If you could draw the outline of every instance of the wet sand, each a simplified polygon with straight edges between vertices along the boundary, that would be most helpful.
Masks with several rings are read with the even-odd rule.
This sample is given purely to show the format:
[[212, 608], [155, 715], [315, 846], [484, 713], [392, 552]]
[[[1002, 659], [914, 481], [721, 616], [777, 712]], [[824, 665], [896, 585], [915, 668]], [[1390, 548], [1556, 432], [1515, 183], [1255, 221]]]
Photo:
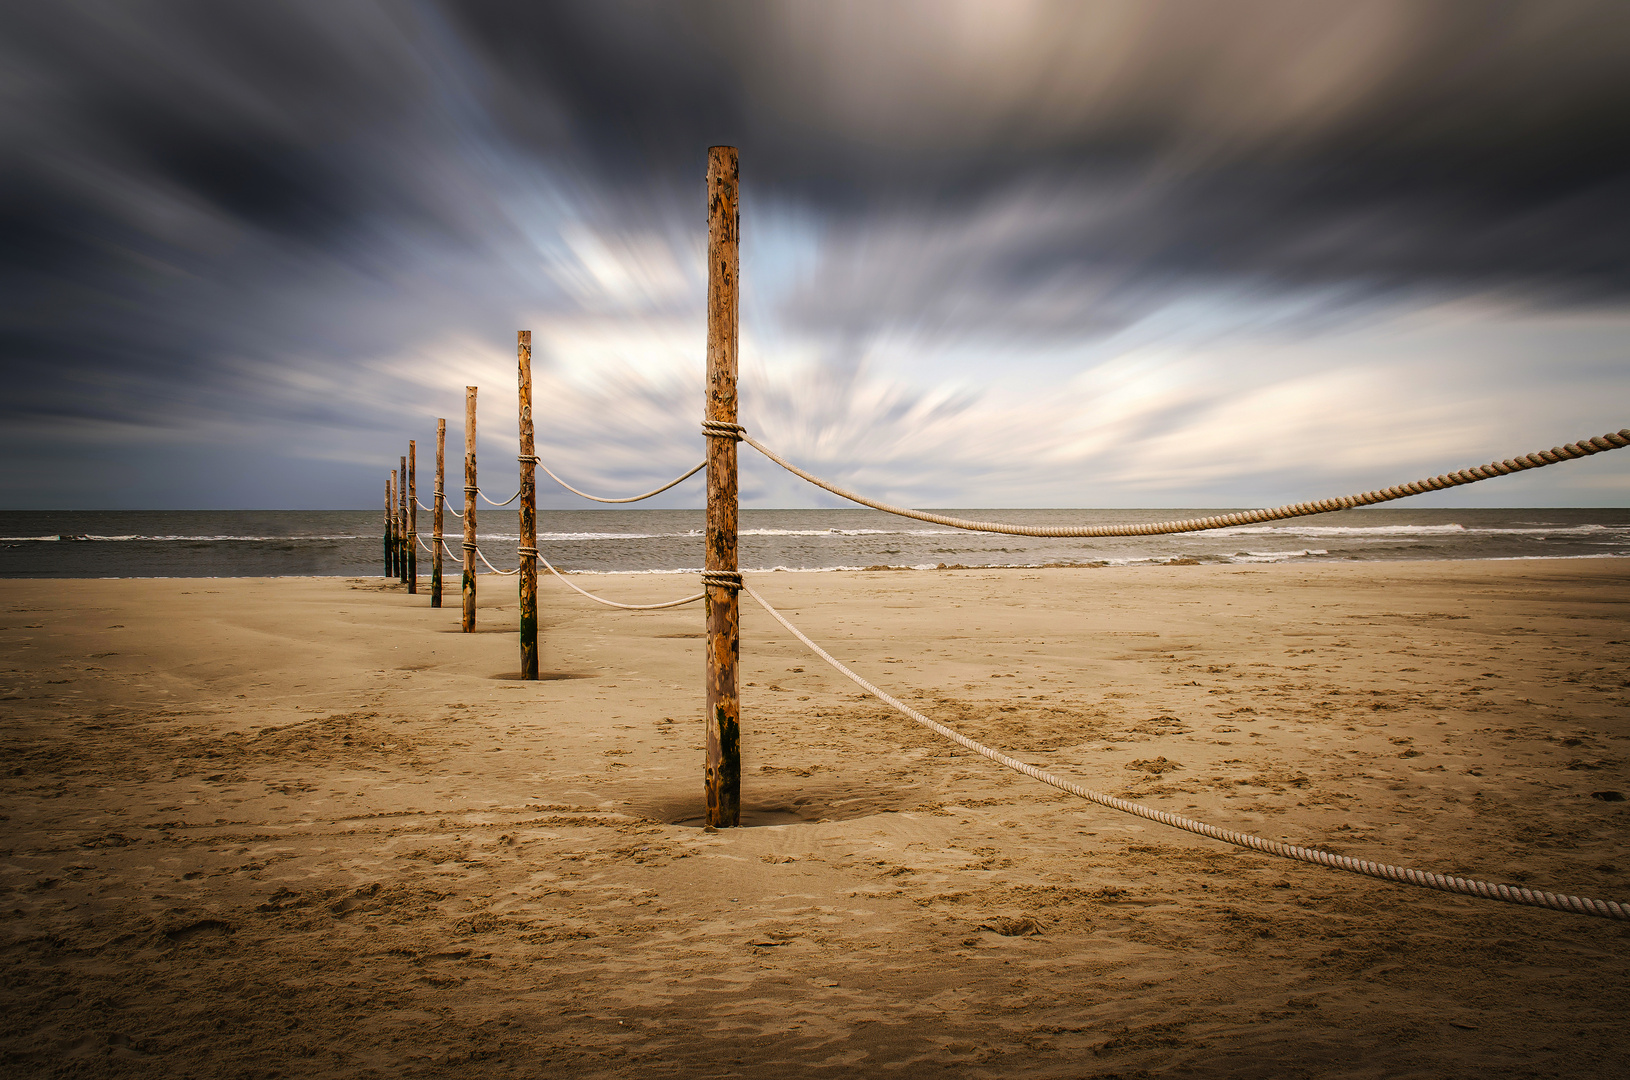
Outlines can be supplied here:
[[[9, 1076], [671, 1076], [1264, 1077], [1625, 1076], [1630, 924], [1449, 896], [1256, 855], [1086, 804], [971, 756], [858, 693], [744, 598], [744, 829], [701, 829], [701, 612], [613, 613], [543, 581], [543, 682], [519, 683], [513, 579], [481, 578], [480, 633], [458, 634], [458, 611], [378, 580], [7, 581], [1, 613], [0, 1060]], [[1384, 861], [1614, 900], [1630, 901], [1630, 565], [1618, 560], [761, 575], [764, 595], [847, 663], [940, 721], [1088, 785], [1222, 825]], [[626, 602], [683, 596], [694, 576], [577, 579]]]

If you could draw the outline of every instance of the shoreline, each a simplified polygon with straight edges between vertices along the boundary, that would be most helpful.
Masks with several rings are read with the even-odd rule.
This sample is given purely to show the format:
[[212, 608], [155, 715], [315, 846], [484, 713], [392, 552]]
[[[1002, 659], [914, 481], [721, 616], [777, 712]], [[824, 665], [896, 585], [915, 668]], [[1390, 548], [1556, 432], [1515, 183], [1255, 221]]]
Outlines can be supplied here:
[[[1588, 560], [1630, 559], [1630, 556], [1603, 553], [1570, 555], [1474, 556], [1443, 558], [1332, 559], [1324, 562], [1295, 562], [1291, 559], [1226, 562], [1178, 557], [1096, 561], [1076, 563], [1058, 562], [1021, 564], [896, 565], [746, 568], [742, 573], [780, 574], [866, 573], [1051, 570], [1115, 570], [1166, 567], [1344, 566], [1349, 565], [1384, 566], [1424, 563], [1557, 562]], [[396, 577], [343, 574], [323, 574], [190, 576], [16, 577], [0, 576], [0, 580], [43, 582], [60, 581], [160, 581], [213, 580], [247, 581], [270, 580], [338, 580], [400, 582]], [[624, 576], [692, 576], [702, 573], [701, 568], [629, 570], [564, 569], [559, 572], [568, 575], [619, 577]], [[514, 576], [483, 569], [476, 576], [501, 579]], [[431, 581], [429, 574], [419, 574], [421, 584]], [[549, 575], [548, 570], [540, 570], [540, 581]]]
[[[722, 1061], [745, 1073], [1071, 1076], [1183, 1071], [1202, 1076], [1319, 1076], [1339, 1054], [1346, 1074], [1612, 1075], [1626, 1052], [1630, 926], [1377, 882], [1249, 852], [1098, 808], [988, 764], [858, 693], [748, 601], [743, 602], [743, 804], [749, 828], [708, 833], [700, 820], [701, 611], [613, 613], [541, 584], [543, 682], [518, 683], [513, 589], [481, 589], [477, 634], [457, 633], [457, 599], [439, 611], [385, 578], [14, 579], [4, 611], [7, 776], [0, 776], [9, 1004], [0, 1046], [22, 1075], [122, 1075], [143, 1059], [176, 1072], [505, 1076], [544, 1066], [575, 1076], [716, 1075]], [[1622, 848], [1630, 805], [1593, 794], [1630, 791], [1630, 564], [1596, 558], [1119, 567], [1109, 576], [1036, 568], [767, 574], [759, 590], [826, 649], [936, 720], [1082, 784], [1218, 825], [1379, 861], [1625, 902], [1630, 884]], [[649, 600], [643, 591], [605, 574], [611, 599]]]

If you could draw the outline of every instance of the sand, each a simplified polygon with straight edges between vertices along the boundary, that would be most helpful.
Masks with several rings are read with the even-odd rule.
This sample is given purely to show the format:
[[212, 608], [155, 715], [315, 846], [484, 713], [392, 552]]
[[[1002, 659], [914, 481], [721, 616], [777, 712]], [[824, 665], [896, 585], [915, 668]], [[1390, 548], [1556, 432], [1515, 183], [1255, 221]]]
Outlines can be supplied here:
[[[0, 622], [3, 719], [0, 1059], [8, 1076], [1450, 1077], [1630, 1075], [1630, 925], [1413, 889], [1249, 853], [1085, 804], [955, 748], [855, 691], [747, 601], [743, 612], [745, 829], [701, 828], [701, 611], [608, 612], [544, 581], [544, 682], [518, 683], [513, 580], [483, 577], [479, 633], [458, 634], [458, 612], [375, 579], [7, 581]], [[1389, 862], [1630, 901], [1630, 767], [1630, 564], [1614, 560], [762, 575], [762, 592], [841, 658], [939, 720], [1089, 785], [1219, 824]], [[662, 599], [694, 589], [694, 577], [581, 578], [620, 600]]]

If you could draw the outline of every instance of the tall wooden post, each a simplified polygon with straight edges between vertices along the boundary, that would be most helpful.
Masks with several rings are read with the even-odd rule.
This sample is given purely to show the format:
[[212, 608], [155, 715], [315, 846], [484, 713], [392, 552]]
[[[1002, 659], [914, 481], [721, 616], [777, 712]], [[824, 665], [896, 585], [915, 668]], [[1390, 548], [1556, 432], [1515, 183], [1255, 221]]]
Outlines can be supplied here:
[[539, 676], [539, 660], [537, 640], [537, 583], [535, 449], [532, 409], [531, 332], [523, 329], [518, 334], [519, 462], [519, 583], [521, 675], [522, 680], [536, 680]]
[[445, 495], [445, 419], [437, 418], [437, 441], [433, 515], [433, 561], [431, 607], [442, 608], [443, 581], [442, 576], [443, 530]]
[[[705, 781], [708, 823], [715, 827], [735, 827], [740, 821], [740, 770], [739, 631], [738, 590], [731, 577], [739, 583], [737, 441], [733, 434], [708, 433], [706, 537], [707, 703]], [[735, 147], [717, 146], [709, 148], [708, 183], [709, 226], [706, 420], [726, 425], [737, 424], [737, 356], [739, 271], [738, 156]]]
[[393, 542], [392, 517], [393, 504], [391, 479], [388, 475], [385, 485], [385, 503], [383, 525], [383, 576], [389, 578], [393, 572], [392, 549]]
[[405, 585], [407, 581], [407, 513], [406, 507], [407, 489], [407, 478], [406, 459], [404, 454], [401, 459], [401, 470], [399, 476], [398, 499], [398, 558], [397, 562], [398, 580]]
[[476, 623], [476, 503], [478, 498], [476, 452], [476, 408], [477, 386], [466, 386], [465, 444], [465, 483], [463, 527], [462, 628], [465, 633], [474, 632]]
[[407, 507], [408, 516], [407, 531], [407, 581], [409, 594], [417, 594], [417, 550], [418, 546], [417, 523], [416, 472], [416, 441], [410, 440], [407, 460], [408, 474]]

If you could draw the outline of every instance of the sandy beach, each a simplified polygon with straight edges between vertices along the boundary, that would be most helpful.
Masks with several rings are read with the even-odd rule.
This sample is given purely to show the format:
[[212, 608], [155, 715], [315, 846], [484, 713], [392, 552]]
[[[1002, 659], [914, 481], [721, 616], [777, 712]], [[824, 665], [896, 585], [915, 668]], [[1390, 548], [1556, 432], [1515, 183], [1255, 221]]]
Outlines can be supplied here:
[[[519, 683], [513, 579], [482, 577], [479, 633], [458, 633], [458, 613], [380, 579], [9, 580], [4, 614], [0, 1060], [9, 1076], [333, 1076], [1602, 1077], [1630, 1075], [1630, 925], [1425, 891], [1266, 857], [1111, 812], [997, 768], [858, 693], [744, 598], [744, 829], [701, 829], [701, 611], [609, 612], [543, 580], [543, 682]], [[1630, 897], [1630, 562], [1599, 560], [760, 574], [763, 595], [846, 663], [939, 721], [1081, 783], [1224, 826], [1382, 861], [1624, 902]], [[614, 599], [648, 602], [695, 591], [694, 575], [578, 578]]]

